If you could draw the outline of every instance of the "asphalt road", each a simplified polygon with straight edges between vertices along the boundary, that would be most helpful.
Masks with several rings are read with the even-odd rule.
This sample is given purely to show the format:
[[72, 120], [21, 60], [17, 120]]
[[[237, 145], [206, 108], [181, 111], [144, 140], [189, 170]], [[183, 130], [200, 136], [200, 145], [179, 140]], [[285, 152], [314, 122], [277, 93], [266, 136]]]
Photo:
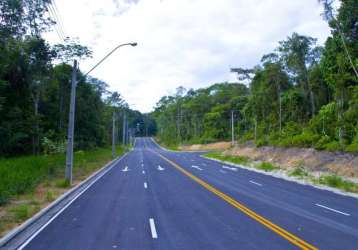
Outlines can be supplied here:
[[324, 249], [358, 249], [358, 199], [345, 196], [246, 170], [234, 168], [214, 161], [202, 158], [199, 153], [175, 152], [163, 150], [148, 138], [137, 138], [134, 149], [52, 221], [23, 246], [22, 249], [56, 249], [60, 250], [73, 249], [161, 249], [165, 250], [176, 249]]

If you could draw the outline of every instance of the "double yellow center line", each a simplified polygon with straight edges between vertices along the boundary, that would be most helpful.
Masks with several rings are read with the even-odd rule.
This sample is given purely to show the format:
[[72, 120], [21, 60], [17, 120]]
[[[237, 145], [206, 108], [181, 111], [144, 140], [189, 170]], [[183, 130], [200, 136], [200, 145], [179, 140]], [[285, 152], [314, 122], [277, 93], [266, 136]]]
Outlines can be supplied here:
[[197, 177], [192, 174], [174, 162], [162, 155], [157, 152], [155, 152], [163, 159], [169, 163], [181, 172], [208, 190], [215, 194], [221, 198], [250, 217], [268, 228], [284, 238], [293, 244], [297, 246], [302, 249], [312, 250], [316, 250], [317, 248], [294, 235], [282, 228], [265, 218], [261, 216], [242, 204], [237, 201], [231, 197], [223, 193], [209, 184]]

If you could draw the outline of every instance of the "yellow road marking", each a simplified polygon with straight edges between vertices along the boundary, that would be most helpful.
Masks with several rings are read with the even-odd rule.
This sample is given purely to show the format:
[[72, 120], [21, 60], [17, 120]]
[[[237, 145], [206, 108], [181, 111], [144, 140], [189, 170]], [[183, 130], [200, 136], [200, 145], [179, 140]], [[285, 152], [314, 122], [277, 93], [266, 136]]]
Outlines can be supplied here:
[[155, 152], [163, 159], [169, 163], [181, 172], [195, 181], [230, 204], [238, 209], [253, 219], [270, 229], [301, 249], [314, 250], [319, 249], [301, 239], [289, 232], [277, 225], [265, 218], [261, 216], [245, 206], [229, 196], [223, 193], [209, 184], [197, 177], [192, 174], [174, 162], [165, 157], [159, 153]]

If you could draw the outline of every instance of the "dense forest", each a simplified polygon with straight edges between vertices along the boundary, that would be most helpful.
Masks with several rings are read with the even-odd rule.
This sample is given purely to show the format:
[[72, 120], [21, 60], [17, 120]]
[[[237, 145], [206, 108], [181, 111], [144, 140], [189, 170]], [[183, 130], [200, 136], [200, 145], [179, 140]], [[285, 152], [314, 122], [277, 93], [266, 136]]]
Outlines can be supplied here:
[[317, 39], [295, 33], [278, 43], [277, 47], [273, 52], [263, 56], [260, 63], [252, 69], [240, 68], [234, 68], [230, 70], [238, 75], [239, 83], [219, 83], [206, 88], [195, 90], [189, 90], [179, 87], [175, 95], [162, 97], [151, 116], [156, 120], [158, 128], [158, 136], [165, 144], [192, 143], [204, 143], [222, 140], [229, 140], [231, 136], [231, 112], [234, 114], [236, 139], [242, 142], [252, 140], [259, 146], [264, 145], [311, 147], [326, 150], [341, 150], [353, 152], [358, 152], [358, 0], [342, 0], [337, 13], [333, 10], [332, 1], [321, 1], [324, 7], [323, 17], [327, 20], [331, 29], [331, 35], [322, 46], [317, 45]]
[[[0, 2], [0, 142], [0, 157], [31, 154], [64, 152], [65, 148], [67, 129], [71, 83], [72, 61], [75, 59], [80, 60], [91, 56], [91, 50], [68, 38], [64, 39], [63, 43], [51, 46], [43, 39], [42, 34], [52, 29], [55, 23], [48, 13], [52, 0], [5, 0]], [[118, 92], [109, 92], [105, 82], [91, 77], [83, 77], [83, 73], [77, 72], [79, 81], [77, 87], [75, 129], [75, 149], [91, 149], [105, 146], [111, 143], [112, 117], [113, 112], [116, 112], [118, 141], [122, 142], [122, 130], [124, 113], [127, 118], [129, 131], [138, 134], [146, 133], [144, 124], [149, 118], [136, 111], [131, 110]]]

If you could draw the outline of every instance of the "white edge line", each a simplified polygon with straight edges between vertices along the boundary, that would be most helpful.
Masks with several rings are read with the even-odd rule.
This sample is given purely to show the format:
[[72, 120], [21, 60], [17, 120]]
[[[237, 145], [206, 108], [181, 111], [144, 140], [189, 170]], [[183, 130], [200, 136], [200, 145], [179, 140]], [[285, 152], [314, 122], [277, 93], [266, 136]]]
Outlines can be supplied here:
[[249, 182], [258, 186], [262, 186], [263, 185], [254, 181], [250, 180]]
[[144, 188], [147, 189], [147, 182], [144, 182]]
[[[60, 210], [48, 221], [33, 234], [19, 247], [16, 249], [20, 250], [24, 249], [40, 232], [44, 229], [54, 220], [68, 207], [80, 196], [86, 191], [102, 177], [112, 169], [116, 164], [114, 162], [114, 164], [101, 174], [90, 184], [85, 188], [78, 194], [68, 203]], [[123, 159], [127, 154], [127, 153], [121, 157], [116, 163]]]
[[150, 217], [149, 221], [152, 237], [153, 239], [157, 239], [158, 237], [155, 225], [154, 220], [155, 219], [151, 218]]
[[316, 203], [315, 205], [326, 209], [332, 211], [346, 216], [350, 216], [350, 214], [344, 212], [338, 211], [340, 210], [333, 209], [323, 205]]
[[193, 166], [191, 167], [199, 170], [201, 171], [204, 170], [199, 167], [195, 165], [191, 165]]

